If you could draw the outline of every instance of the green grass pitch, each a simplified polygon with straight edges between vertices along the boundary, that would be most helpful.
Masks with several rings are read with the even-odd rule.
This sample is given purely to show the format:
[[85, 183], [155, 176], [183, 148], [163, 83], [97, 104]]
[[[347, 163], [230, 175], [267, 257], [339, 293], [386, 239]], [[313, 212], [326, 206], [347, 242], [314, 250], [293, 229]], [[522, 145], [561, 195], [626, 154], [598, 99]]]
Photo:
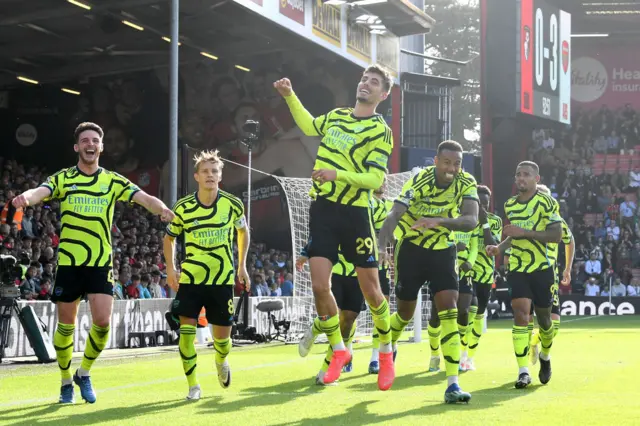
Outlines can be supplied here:
[[[232, 387], [222, 390], [215, 375], [213, 348], [199, 348], [198, 374], [204, 398], [196, 402], [185, 402], [187, 386], [177, 352], [125, 357], [105, 356], [96, 362], [92, 375], [98, 398], [94, 405], [83, 403], [76, 386], [76, 405], [58, 406], [59, 374], [56, 365], [3, 365], [0, 369], [0, 425], [197, 425], [221, 424], [252, 425], [456, 425], [494, 424], [541, 425], [640, 425], [640, 316], [565, 318], [552, 350], [553, 379], [544, 387], [537, 380], [538, 364], [532, 368], [533, 385], [526, 390], [515, 390], [513, 385], [517, 377], [517, 366], [512, 347], [509, 320], [489, 321], [489, 330], [482, 338], [476, 360], [477, 371], [462, 373], [459, 384], [474, 395], [470, 404], [453, 406], [442, 403], [446, 380], [444, 373], [427, 373], [430, 352], [426, 334], [421, 344], [400, 344], [396, 367], [397, 378], [391, 391], [382, 392], [377, 389], [376, 376], [366, 374], [371, 350], [368, 343], [355, 345], [354, 372], [342, 375], [338, 386], [320, 387], [313, 383], [321, 364], [325, 345], [317, 344], [307, 358], [299, 358], [296, 345], [272, 345], [233, 349], [229, 359], [232, 369]], [[74, 358], [73, 370], [79, 365], [79, 359]], [[110, 351], [123, 355], [128, 351]]]

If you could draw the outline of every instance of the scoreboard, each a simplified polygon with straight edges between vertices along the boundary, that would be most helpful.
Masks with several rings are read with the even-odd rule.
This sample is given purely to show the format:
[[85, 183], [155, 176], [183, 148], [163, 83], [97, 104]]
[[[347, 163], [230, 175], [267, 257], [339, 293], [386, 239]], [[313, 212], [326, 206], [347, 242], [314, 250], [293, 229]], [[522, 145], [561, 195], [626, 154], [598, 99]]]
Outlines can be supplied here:
[[519, 0], [519, 32], [518, 36], [519, 60], [519, 112], [568, 124], [570, 123], [571, 93], [571, 15], [564, 11], [541, 0]]

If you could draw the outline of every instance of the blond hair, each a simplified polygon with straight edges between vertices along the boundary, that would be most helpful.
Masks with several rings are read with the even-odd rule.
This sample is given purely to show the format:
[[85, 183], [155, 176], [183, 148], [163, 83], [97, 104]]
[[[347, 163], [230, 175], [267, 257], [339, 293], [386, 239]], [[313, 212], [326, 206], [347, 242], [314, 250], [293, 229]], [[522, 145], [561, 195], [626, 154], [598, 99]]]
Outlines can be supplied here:
[[200, 165], [204, 163], [209, 162], [213, 163], [217, 165], [222, 169], [224, 165], [222, 160], [219, 155], [219, 150], [207, 150], [197, 153], [194, 157], [194, 169], [197, 173]]

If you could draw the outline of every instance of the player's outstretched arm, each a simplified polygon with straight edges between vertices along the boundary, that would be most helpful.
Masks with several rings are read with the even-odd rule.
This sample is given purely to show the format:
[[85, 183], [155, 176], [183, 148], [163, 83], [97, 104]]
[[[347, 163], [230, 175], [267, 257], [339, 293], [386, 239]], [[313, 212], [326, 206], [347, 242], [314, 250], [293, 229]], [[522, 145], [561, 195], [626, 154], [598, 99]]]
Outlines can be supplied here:
[[138, 190], [133, 196], [131, 200], [139, 204], [152, 213], [161, 216], [161, 219], [165, 222], [170, 222], [174, 219], [174, 214], [161, 200], [156, 197], [152, 196], [141, 190]]
[[306, 136], [320, 136], [324, 134], [323, 130], [326, 120], [326, 116], [315, 118], [305, 108], [294, 92], [290, 80], [287, 78], [283, 78], [273, 83], [274, 87], [285, 100], [297, 125]]
[[12, 203], [15, 208], [24, 208], [28, 206], [32, 206], [38, 204], [43, 200], [48, 197], [53, 193], [50, 187], [44, 186], [39, 186], [39, 187], [28, 190], [17, 196], [12, 200]]

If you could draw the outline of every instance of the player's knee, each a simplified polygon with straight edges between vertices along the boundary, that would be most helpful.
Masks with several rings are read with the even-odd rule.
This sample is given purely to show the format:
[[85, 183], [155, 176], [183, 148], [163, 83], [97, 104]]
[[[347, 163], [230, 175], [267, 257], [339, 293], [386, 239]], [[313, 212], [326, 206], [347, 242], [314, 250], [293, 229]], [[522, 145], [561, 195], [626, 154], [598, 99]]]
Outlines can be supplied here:
[[312, 282], [312, 290], [314, 294], [314, 296], [323, 295], [328, 295], [331, 291], [331, 286], [329, 281], [319, 280], [317, 280]]
[[110, 326], [110, 317], [97, 317], [93, 318], [93, 324], [97, 326], [102, 328], [106, 328]]

